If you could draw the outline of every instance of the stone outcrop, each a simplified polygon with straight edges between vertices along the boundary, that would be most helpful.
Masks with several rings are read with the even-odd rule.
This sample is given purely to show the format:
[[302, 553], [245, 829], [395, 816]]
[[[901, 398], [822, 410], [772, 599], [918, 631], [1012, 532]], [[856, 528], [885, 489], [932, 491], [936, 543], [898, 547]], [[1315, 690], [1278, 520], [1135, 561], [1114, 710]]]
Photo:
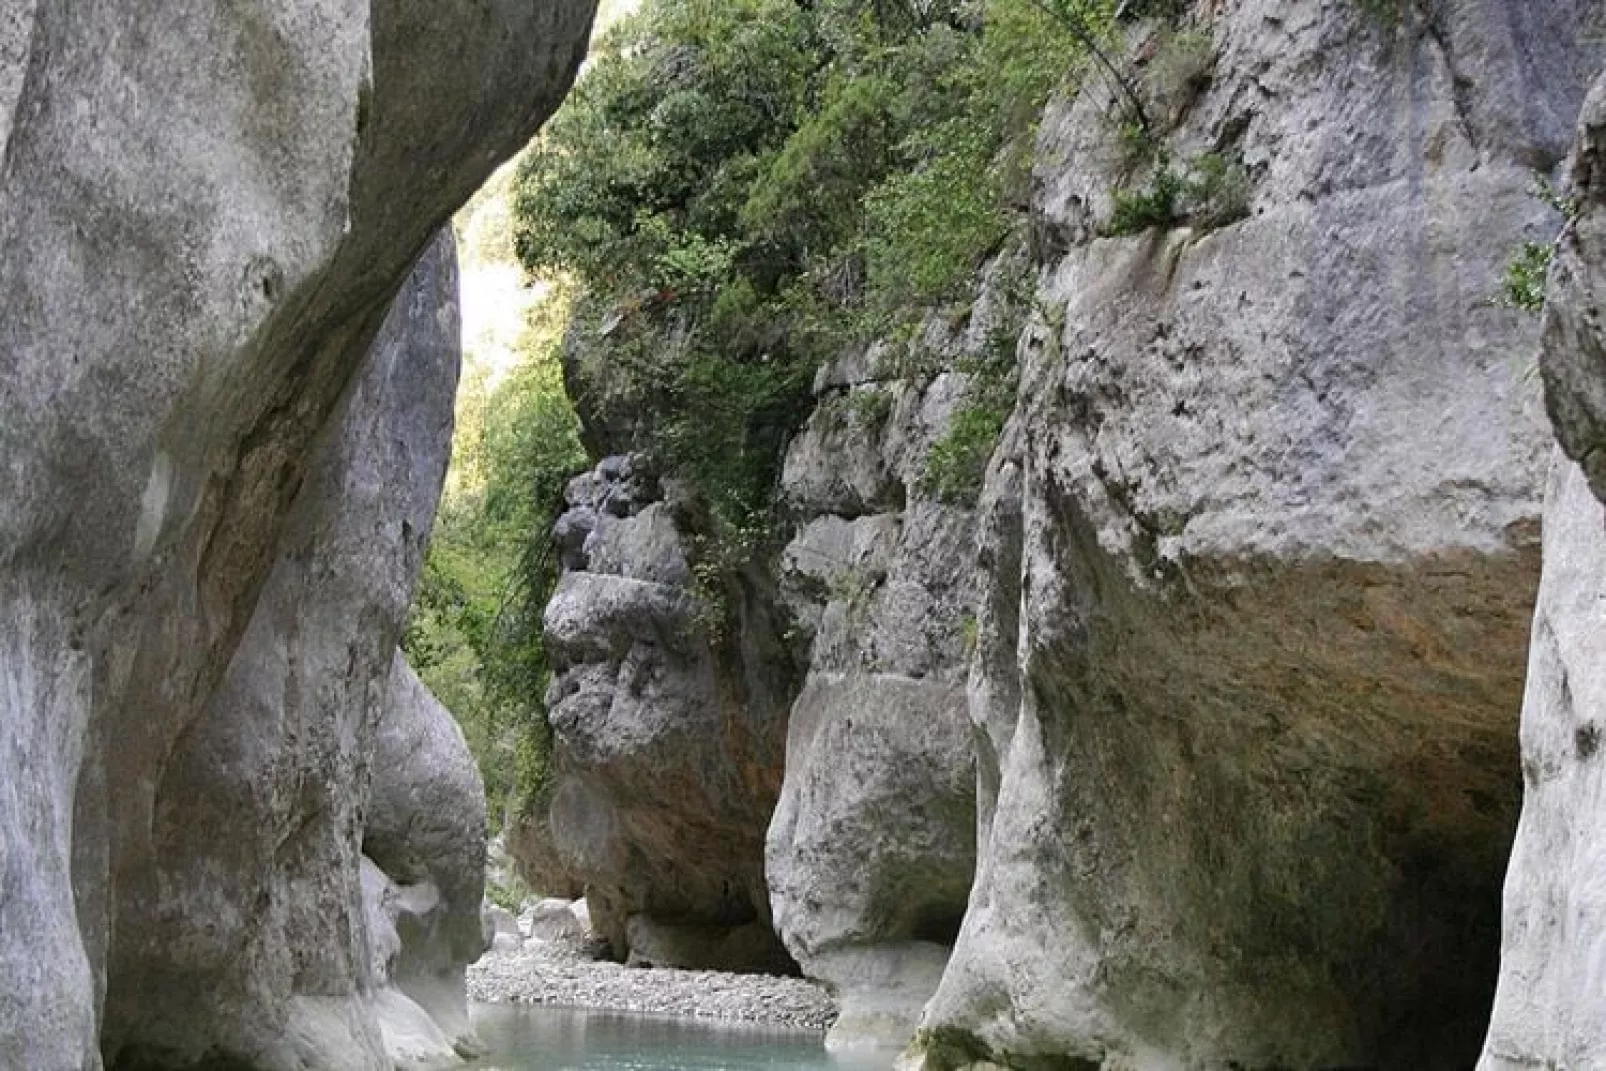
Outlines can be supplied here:
[[[1405, 5], [1389, 20], [1359, 4], [1290, 5], [1253, 0], [1195, 12], [1211, 41], [1164, 118], [1171, 166], [1190, 169], [1213, 153], [1241, 183], [1231, 213], [1194, 215], [1194, 224], [1109, 236], [1112, 191], [1148, 181], [1107, 116], [1121, 107], [1097, 80], [1043, 123], [1033, 215], [1044, 271], [1040, 321], [1023, 338], [1020, 398], [988, 477], [979, 550], [986, 573], [969, 694], [977, 735], [983, 833], [975, 885], [958, 942], [908, 1062], [918, 1066], [1464, 1068], [1475, 1058], [1494, 980], [1499, 885], [1519, 799], [1514, 727], [1538, 557], [1539, 492], [1548, 434], [1520, 368], [1534, 341], [1527, 323], [1487, 301], [1510, 250], [1558, 222], [1526, 189], [1560, 160], [1594, 59], [1585, 29], [1603, 16], [1599, 3]], [[1158, 75], [1175, 59], [1165, 37], [1131, 42]]]
[[[809, 655], [809, 670], [790, 712], [785, 783], [767, 838], [766, 869], [777, 930], [808, 975], [831, 984], [842, 1010], [828, 1040], [834, 1048], [904, 1044], [935, 988], [963, 915], [975, 864], [976, 823], [974, 767], [964, 685], [976, 584], [973, 562], [975, 514], [964, 501], [943, 501], [927, 480], [927, 459], [972, 393], [971, 375], [953, 369], [985, 346], [1009, 314], [989, 285], [960, 330], [933, 320], [909, 348], [882, 345], [847, 354], [816, 377], [816, 409], [788, 451], [782, 486], [800, 527], [781, 555], [781, 589]], [[995, 282], [1006, 261], [1000, 260], [988, 277]]]
[[1559, 239], [1547, 297], [1540, 364], [1549, 409], [1561, 448], [1555, 460], [1544, 512], [1543, 574], [1533, 626], [1521, 734], [1524, 804], [1506, 880], [1500, 979], [1479, 1071], [1507, 1071], [1535, 1067], [1584, 1068], [1606, 1062], [1606, 1003], [1599, 982], [1606, 959], [1606, 905], [1601, 901], [1606, 865], [1602, 857], [1600, 743], [1606, 709], [1606, 611], [1606, 516], [1599, 501], [1606, 492], [1600, 445], [1606, 424], [1606, 335], [1599, 314], [1606, 281], [1606, 83], [1603, 77], [1592, 91], [1581, 121], [1570, 190], [1580, 211]]
[[[382, 963], [376, 981], [387, 982], [408, 1001], [423, 1010], [461, 1056], [478, 1055], [478, 1043], [467, 1020], [465, 968], [485, 950], [481, 915], [486, 869], [486, 804], [483, 782], [458, 723], [397, 653], [390, 673], [389, 700], [374, 735], [372, 793], [361, 845], [363, 854], [390, 882], [379, 902], [397, 938], [396, 956]], [[380, 1016], [382, 1030], [390, 1025], [384, 1013]]]
[[[145, 865], [119, 867], [102, 1047], [112, 1065], [187, 1066], [228, 1059], [262, 1067], [386, 1067], [383, 1037], [370, 1006], [373, 996], [361, 876], [363, 845], [396, 879], [411, 881], [412, 853], [426, 849], [400, 801], [419, 788], [397, 782], [417, 772], [401, 764], [422, 688], [392, 661], [445, 473], [458, 364], [457, 276], [451, 235], [442, 231], [405, 286], [286, 519], [277, 560], [228, 671], [203, 712], [174, 744], [155, 788], [154, 820]], [[453, 800], [464, 853], [483, 843], [483, 790]], [[477, 884], [483, 873], [483, 846], [478, 864], [460, 868]], [[471, 898], [473, 931], [478, 940], [478, 884]], [[477, 945], [456, 959], [457, 971], [480, 951]]]
[[[555, 674], [547, 696], [555, 767], [549, 818], [555, 847], [564, 865], [584, 883], [594, 929], [621, 959], [629, 956], [631, 919], [704, 935], [696, 966], [762, 970], [787, 962], [776, 941], [720, 943], [729, 931], [756, 923], [768, 931], [769, 909], [763, 872], [763, 834], [780, 786], [790, 663], [772, 603], [738, 582], [718, 593], [698, 589], [680, 520], [653, 478], [627, 457], [612, 457], [572, 483], [555, 535], [565, 569], [545, 612], [545, 641]], [[739, 961], [719, 961], [720, 950], [745, 953]], [[661, 966], [664, 948], [660, 942], [653, 955]]]
[[[379, 1067], [373, 1018], [350, 1001], [362, 943], [357, 858], [335, 845], [359, 834], [356, 804], [331, 782], [362, 779], [367, 756], [331, 722], [308, 724], [302, 744], [273, 760], [250, 750], [341, 692], [371, 711], [366, 662], [317, 682], [272, 665], [231, 677], [241, 643], [270, 658], [277, 641], [249, 637], [256, 619], [286, 610], [258, 600], [270, 575], [320, 538], [304, 508], [320, 479], [359, 485], [370, 473], [309, 475], [313, 453], [345, 435], [339, 414], [403, 277], [450, 212], [556, 107], [582, 55], [592, 8], [585, 0], [190, 5], [153, 23], [149, 10], [101, 0], [80, 4], [9, 4], [0, 25], [0, 503], [0, 725], [7, 743], [2, 781], [29, 790], [0, 793], [0, 832], [9, 884], [0, 902], [0, 968], [13, 993], [0, 1008], [0, 1065], [57, 1070], [98, 1068], [103, 995], [109, 1055], [131, 1065], [139, 1052], [228, 1051], [248, 1066]], [[280, 830], [278, 879], [248, 861], [239, 875], [203, 875], [226, 890], [204, 905], [162, 882], [161, 874], [195, 875], [200, 851], [230, 853], [231, 844], [199, 846], [174, 820], [191, 809], [179, 779], [206, 748], [235, 749], [243, 768], [268, 773], [262, 786], [228, 785], [217, 812], [199, 814], [224, 840], [266, 833], [223, 823], [224, 813], [270, 814]], [[291, 1013], [292, 1033], [203, 998], [193, 1022], [176, 1022], [195, 980], [164, 991], [172, 966], [192, 956], [239, 980], [236, 967], [218, 963], [220, 936], [282, 926], [291, 938], [259, 977], [268, 1016]], [[398, 503], [365, 538], [416, 552], [429, 514]], [[230, 897], [281, 882], [298, 884], [275, 919], [231, 918]], [[256, 706], [274, 674], [303, 692], [295, 704], [263, 710]], [[382, 690], [393, 644], [379, 646], [375, 692]], [[347, 635], [381, 623], [353, 606]], [[242, 721], [235, 732], [211, 727], [233, 705]], [[169, 948], [152, 948], [146, 922], [171, 938]], [[379, 593], [405, 606], [406, 579]], [[278, 650], [296, 646], [293, 617]]]

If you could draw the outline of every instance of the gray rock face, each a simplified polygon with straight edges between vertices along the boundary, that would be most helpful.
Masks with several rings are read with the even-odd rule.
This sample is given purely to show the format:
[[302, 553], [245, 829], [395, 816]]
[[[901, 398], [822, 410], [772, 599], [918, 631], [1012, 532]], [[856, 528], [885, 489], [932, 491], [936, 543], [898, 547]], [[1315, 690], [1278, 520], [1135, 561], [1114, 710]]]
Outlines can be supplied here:
[[[790, 672], [769, 601], [741, 588], [722, 593], [723, 612], [695, 586], [680, 528], [654, 482], [624, 458], [609, 458], [569, 487], [570, 508], [559, 521], [556, 534], [566, 569], [547, 608], [543, 627], [555, 674], [548, 696], [556, 772], [548, 822], [562, 864], [584, 882], [595, 930], [621, 959], [630, 952], [627, 920], [640, 914], [658, 924], [724, 930], [770, 921], [763, 874], [763, 832], [779, 789]], [[772, 938], [758, 961], [699, 963], [733, 970], [766, 968], [785, 956]]]
[[1388, 28], [1353, 5], [1230, 4], [1207, 25], [1215, 43], [1209, 83], [1177, 109], [1172, 160], [1212, 149], [1244, 160], [1248, 217], [1226, 227], [1098, 236], [1123, 175], [1105, 90], [1095, 87], [1043, 124], [1037, 217], [1044, 249], [1063, 251], [1043, 280], [1044, 319], [1023, 339], [1021, 397], [989, 476], [980, 556], [986, 569], [971, 690], [985, 831], [968, 913], [912, 1062], [936, 1069], [977, 1063], [1154, 1068], [1466, 1067], [1476, 1054], [1494, 975], [1497, 891], [1517, 806], [1513, 725], [1538, 556], [1535, 535], [1547, 434], [1519, 368], [1534, 339], [1525, 323], [1485, 301], [1517, 241], [1556, 225], [1523, 191], [1566, 152], [1565, 117], [1580, 101], [1600, 4], [1435, 5], [1431, 23], [1412, 5]]
[[[360, 875], [366, 811], [387, 851], [371, 853], [401, 881], [414, 880], [403, 854], [384, 841], [400, 811], [394, 777], [423, 772], [402, 767], [398, 737], [417, 703], [405, 674], [393, 682], [392, 661], [445, 472], [458, 364], [457, 276], [451, 236], [443, 231], [414, 272], [287, 518], [278, 559], [227, 674], [204, 711], [175, 744], [157, 785], [147, 867], [120, 867], [102, 1045], [108, 1061], [183, 1066], [228, 1058], [263, 1067], [383, 1067], [383, 1050], [375, 1047]], [[483, 801], [452, 799], [463, 822], [479, 822], [467, 843], [483, 842]], [[351, 1039], [325, 1025], [332, 1016], [353, 1029]], [[369, 781], [377, 759], [379, 794], [369, 805]]]
[[1581, 464], [1597, 497], [1606, 498], [1606, 340], [1597, 317], [1602, 295], [1606, 293], [1606, 78], [1598, 80], [1582, 109], [1567, 190], [1578, 208], [1577, 218], [1569, 222], [1556, 246], [1545, 310], [1540, 368], [1547, 404], [1556, 436], [1566, 455]]
[[1522, 749], [1525, 798], [1507, 878], [1500, 980], [1480, 1068], [1491, 1071], [1536, 1067], [1590, 1067], [1606, 1056], [1606, 1028], [1597, 978], [1606, 959], [1597, 906], [1603, 870], [1595, 835], [1600, 777], [1596, 755], [1606, 686], [1600, 657], [1606, 625], [1601, 609], [1606, 593], [1606, 518], [1579, 465], [1558, 455], [1552, 474], [1545, 515], [1544, 568], [1535, 618], [1522, 720]]
[[[451, 210], [528, 137], [565, 91], [584, 48], [591, 4], [513, 0], [343, 4], [323, 0], [188, 6], [152, 25], [150, 11], [99, 0], [80, 4], [7, 4], [0, 27], [0, 477], [0, 719], [9, 747], [2, 780], [30, 792], [0, 794], [0, 831], [9, 883], [0, 903], [0, 972], [15, 986], [0, 1012], [0, 1065], [59, 1069], [97, 1067], [102, 993], [114, 1046], [230, 1032], [204, 1009], [193, 1029], [154, 1020], [156, 992], [141, 997], [111, 962], [160, 973], [165, 958], [207, 955], [211, 936], [163, 918], [182, 946], [156, 955], [129, 919], [150, 919], [166, 896], [150, 875], [189, 863], [160, 855], [171, 830], [163, 786], [210, 709], [276, 560], [308, 534], [288, 527], [319, 436], [334, 440], [332, 419], [410, 266]], [[361, 1040], [362, 1025], [345, 1021], [356, 904], [344, 881], [337, 897], [299, 901], [308, 934], [327, 924], [331, 939], [305, 960], [274, 969], [300, 976], [306, 1030]], [[307, 866], [347, 813], [317, 808], [320, 782], [307, 781], [310, 838], [277, 844], [284, 859]], [[361, 758], [336, 736], [320, 773], [355, 775]], [[266, 1033], [262, 1024], [241, 1024], [241, 1039]], [[232, 788], [225, 810], [251, 791]]]
[[1480, 1070], [1493, 1071], [1533, 1067], [1591, 1067], [1606, 1060], [1606, 1008], [1598, 981], [1606, 961], [1601, 896], [1606, 870], [1599, 845], [1601, 775], [1599, 749], [1606, 690], [1601, 670], [1606, 642], [1606, 517], [1601, 510], [1600, 400], [1606, 387], [1606, 340], [1598, 314], [1606, 262], [1606, 82], [1598, 81], [1584, 109], [1571, 178], [1581, 213], [1562, 233], [1547, 295], [1541, 361], [1547, 400], [1563, 452], [1555, 458], [1544, 514], [1544, 566], [1532, 634], [1521, 734], [1524, 804], [1506, 880], [1500, 978]]
[[467, 1018], [464, 971], [485, 949], [480, 917], [486, 869], [486, 801], [481, 776], [457, 722], [396, 653], [391, 671], [389, 704], [380, 719], [374, 741], [372, 794], [361, 849], [401, 891], [393, 921], [400, 943], [399, 953], [382, 977], [424, 1011], [463, 1056], [478, 1048]]
[[950, 371], [959, 356], [975, 354], [1001, 315], [992, 287], [985, 287], [963, 332], [929, 323], [921, 343], [934, 358], [927, 369], [899, 367], [889, 347], [847, 354], [817, 378], [815, 411], [785, 459], [784, 488], [793, 509], [807, 519], [781, 555], [782, 594], [809, 647], [810, 669], [790, 712], [785, 783], [767, 835], [766, 871], [776, 927], [807, 975], [830, 983], [842, 1009], [828, 1039], [832, 1047], [905, 1044], [936, 984], [965, 908], [975, 862], [976, 826], [974, 764], [963, 677], [975, 589], [973, 511], [938, 501], [925, 485], [925, 460], [971, 388], [967, 375]]

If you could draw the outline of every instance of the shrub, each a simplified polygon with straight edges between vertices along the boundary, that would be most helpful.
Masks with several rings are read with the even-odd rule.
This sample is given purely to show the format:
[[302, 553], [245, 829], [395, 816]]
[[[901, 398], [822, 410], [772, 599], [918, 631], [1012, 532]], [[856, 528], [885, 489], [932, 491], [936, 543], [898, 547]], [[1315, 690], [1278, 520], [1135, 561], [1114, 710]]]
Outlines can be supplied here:
[[1120, 189], [1113, 192], [1111, 216], [1104, 229], [1104, 233], [1114, 236], [1135, 234], [1154, 227], [1167, 228], [1183, 221], [1181, 202], [1185, 189], [1184, 179], [1168, 161], [1162, 161], [1154, 170], [1147, 187], [1139, 189]]
[[[767, 527], [786, 441], [810, 406], [813, 370], [845, 345], [897, 333], [961, 291], [977, 268], [1022, 221], [1018, 208], [1035, 123], [1047, 98], [1070, 73], [1091, 34], [1110, 38], [1114, 0], [985, 0], [900, 4], [871, 0], [729, 0], [650, 0], [606, 37], [583, 79], [517, 174], [515, 249], [531, 274], [571, 273], [584, 292], [571, 336], [573, 378], [588, 414], [650, 456], [705, 510], [709, 535], [731, 542], [703, 556], [723, 568], [738, 568], [743, 532]], [[955, 471], [978, 452], [956, 439], [950, 446]], [[979, 443], [988, 422], [972, 416], [966, 425]]]
[[854, 423], [863, 428], [874, 429], [883, 425], [891, 414], [894, 404], [892, 391], [873, 384], [861, 386], [851, 391], [847, 397], [848, 410]]
[[1537, 313], [1543, 310], [1547, 275], [1553, 258], [1553, 244], [1525, 241], [1507, 263], [1502, 274], [1497, 304], [1529, 313]]
[[1163, 156], [1154, 168], [1147, 185], [1138, 189], [1120, 189], [1113, 192], [1111, 216], [1102, 230], [1107, 235], [1131, 235], [1154, 227], [1167, 228], [1186, 222], [1205, 230], [1218, 228], [1248, 216], [1251, 191], [1250, 182], [1243, 166], [1216, 153], [1206, 153], [1195, 157], [1180, 171]]
[[1190, 164], [1186, 190], [1187, 216], [1194, 224], [1207, 230], [1221, 227], [1248, 216], [1251, 191], [1248, 175], [1242, 164], [1212, 152], [1195, 157]]
[[[1543, 308], [1547, 277], [1554, 255], [1554, 242], [1538, 242], [1529, 240], [1522, 243], [1508, 260], [1503, 270], [1494, 304], [1531, 313], [1539, 313]], [[1545, 176], [1536, 176], [1529, 192], [1531, 196], [1547, 205], [1565, 220], [1575, 219], [1580, 211], [1577, 201], [1560, 193]]]

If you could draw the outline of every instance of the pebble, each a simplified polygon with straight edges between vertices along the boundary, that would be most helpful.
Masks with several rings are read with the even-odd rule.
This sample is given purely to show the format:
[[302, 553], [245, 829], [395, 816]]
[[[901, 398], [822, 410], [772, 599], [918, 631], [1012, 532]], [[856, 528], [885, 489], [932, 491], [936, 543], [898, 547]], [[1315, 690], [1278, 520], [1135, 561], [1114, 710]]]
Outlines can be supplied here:
[[558, 942], [528, 942], [521, 951], [488, 952], [467, 970], [468, 998], [481, 1003], [529, 1004], [699, 1018], [825, 1031], [837, 1017], [836, 1003], [822, 987], [803, 979], [762, 975], [627, 966], [591, 959], [575, 948]]

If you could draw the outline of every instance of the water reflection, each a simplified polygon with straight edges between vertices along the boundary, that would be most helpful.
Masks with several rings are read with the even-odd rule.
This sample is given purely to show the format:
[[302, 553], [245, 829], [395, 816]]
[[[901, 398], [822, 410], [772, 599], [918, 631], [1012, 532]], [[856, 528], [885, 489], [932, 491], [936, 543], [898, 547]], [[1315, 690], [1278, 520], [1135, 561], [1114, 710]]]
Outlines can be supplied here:
[[497, 1006], [475, 1006], [475, 1027], [494, 1055], [474, 1066], [489, 1071], [760, 1071], [890, 1071], [893, 1054], [834, 1056], [826, 1053], [818, 1033], [740, 1026], [711, 1025], [703, 1022], [562, 1009]]

